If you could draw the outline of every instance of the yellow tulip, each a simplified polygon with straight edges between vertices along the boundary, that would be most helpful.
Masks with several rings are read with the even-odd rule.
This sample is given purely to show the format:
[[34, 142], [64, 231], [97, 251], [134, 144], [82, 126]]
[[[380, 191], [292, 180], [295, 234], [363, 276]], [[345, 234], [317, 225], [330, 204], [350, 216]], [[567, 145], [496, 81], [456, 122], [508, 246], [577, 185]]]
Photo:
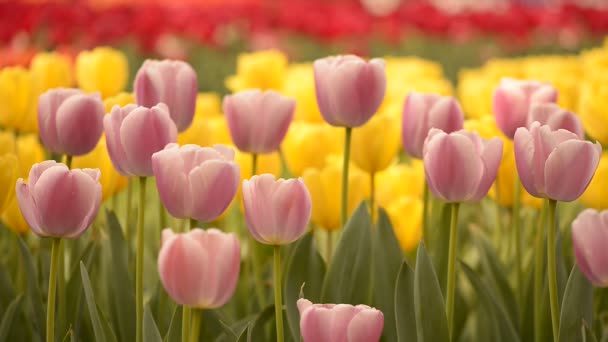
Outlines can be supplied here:
[[422, 217], [423, 205], [422, 201], [418, 198], [402, 196], [387, 206], [386, 210], [393, 226], [393, 230], [399, 242], [402, 249], [407, 252], [412, 250], [417, 247], [422, 235]]
[[16, 181], [18, 177], [18, 163], [17, 159], [15, 155], [11, 153], [0, 156], [0, 214], [4, 212], [11, 200], [15, 194], [15, 187]]
[[581, 196], [580, 200], [585, 206], [601, 210], [608, 209], [608, 196], [605, 195], [608, 188], [608, 152], [604, 152], [600, 159], [599, 165], [594, 176], [585, 193]]
[[72, 161], [72, 168], [77, 168], [82, 169], [84, 168], [99, 169], [101, 172], [100, 182], [102, 186], [102, 199], [105, 200], [110, 197], [115, 193], [116, 183], [120, 175], [114, 168], [107, 149], [105, 136], [102, 136], [96, 147], [89, 154], [74, 157]]
[[18, 234], [22, 234], [27, 232], [31, 229], [28, 224], [23, 217], [20, 210], [17, 199], [15, 196], [8, 204], [5, 212], [1, 216], [1, 218], [4, 223], [9, 229]]
[[411, 160], [411, 164], [396, 164], [377, 174], [375, 188], [375, 199], [378, 206], [386, 208], [392, 203], [403, 196], [416, 198], [420, 198], [423, 194], [425, 177], [423, 164], [421, 160]]
[[40, 87], [40, 91], [43, 92], [50, 89], [59, 87], [68, 88], [72, 86], [73, 81], [71, 60], [67, 56], [54, 52], [37, 53], [32, 60], [30, 66], [30, 70]]
[[188, 129], [178, 135], [178, 143], [181, 145], [190, 144], [194, 144], [202, 146], [211, 146], [215, 144], [231, 144], [231, 139], [226, 120], [224, 116], [220, 115], [220, 116], [209, 117], [195, 116], [192, 123]]
[[42, 162], [46, 159], [44, 149], [40, 143], [37, 134], [27, 134], [19, 136], [16, 140], [16, 153], [19, 163], [19, 177], [26, 179], [29, 177], [29, 171], [34, 164]]
[[0, 108], [0, 125], [21, 133], [38, 132], [37, 107], [37, 100], [40, 92], [30, 71], [20, 67], [8, 67], [0, 70], [0, 102], [2, 105]]
[[495, 88], [498, 84], [498, 81], [491, 79], [484, 74], [483, 70], [477, 69], [464, 69], [459, 72], [458, 86], [457, 93], [464, 112], [467, 117], [475, 118], [479, 118], [492, 115], [492, 96]]
[[477, 132], [481, 138], [490, 139], [496, 137], [502, 138], [503, 142], [507, 142], [508, 140], [498, 127], [495, 120], [494, 116], [485, 116], [478, 119], [468, 119], [464, 121], [464, 129], [468, 131]]
[[[342, 168], [340, 163], [328, 157], [328, 161], [323, 169], [315, 169], [311, 168], [304, 171], [302, 177], [310, 193], [312, 201], [312, 214], [311, 221], [320, 228], [330, 231], [336, 230], [341, 227], [341, 192]], [[348, 186], [347, 213], [349, 217], [361, 202], [369, 197], [369, 177], [362, 171], [351, 165], [349, 169]]]
[[608, 77], [604, 82], [586, 82], [581, 85], [579, 103], [579, 116], [588, 135], [597, 140], [604, 146], [608, 146], [608, 82]]
[[288, 67], [286, 74], [285, 85], [283, 91], [284, 94], [295, 99], [297, 103], [294, 115], [294, 121], [324, 122], [323, 118], [319, 110], [316, 99], [314, 77], [313, 69], [311, 64], [293, 64]]
[[87, 92], [100, 92], [103, 98], [106, 98], [117, 94], [125, 89], [129, 74], [127, 57], [119, 50], [108, 47], [98, 47], [93, 50], [80, 52], [76, 59], [76, 79], [78, 84], [81, 89]]
[[202, 117], [206, 118], [221, 115], [222, 110], [221, 107], [221, 99], [219, 94], [214, 92], [206, 92], [204, 93], [200, 93], [197, 95], [195, 113], [195, 117]]
[[313, 123], [301, 121], [292, 122], [292, 123], [282, 144], [284, 155], [288, 168], [294, 176], [301, 176], [305, 169], [310, 168], [321, 168], [325, 165], [325, 160], [329, 155], [341, 153], [343, 149], [344, 130], [324, 123]]
[[581, 67], [579, 58], [575, 56], [549, 55], [522, 58], [523, 78], [547, 82], [553, 85], [559, 91], [558, 104], [562, 107], [571, 110], [577, 110], [578, 90], [580, 82], [581, 72]]
[[287, 56], [278, 50], [266, 50], [249, 53], [240, 54], [237, 59], [236, 75], [229, 76], [226, 81], [226, 87], [233, 92], [254, 88], [265, 90], [270, 89], [281, 90], [283, 87], [287, 64]]
[[117, 94], [106, 98], [103, 101], [106, 113], [110, 113], [113, 107], [117, 105], [123, 107], [129, 104], [135, 104], [135, 97], [133, 93], [125, 92], [121, 92]]
[[364, 125], [353, 130], [351, 148], [351, 157], [353, 162], [361, 169], [371, 174], [384, 170], [394, 161], [401, 145], [401, 128], [398, 122], [394, 117], [387, 115], [376, 115]]
[[16, 146], [15, 135], [13, 132], [9, 131], [0, 131], [0, 155], [2, 155], [10, 153], [15, 153], [16, 149]]

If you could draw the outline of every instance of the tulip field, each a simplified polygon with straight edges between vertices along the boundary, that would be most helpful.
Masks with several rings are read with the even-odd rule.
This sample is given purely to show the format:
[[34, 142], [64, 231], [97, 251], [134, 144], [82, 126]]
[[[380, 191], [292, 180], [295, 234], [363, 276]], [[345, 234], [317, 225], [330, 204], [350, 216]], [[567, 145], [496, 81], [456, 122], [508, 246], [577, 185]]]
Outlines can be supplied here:
[[[76, 38], [71, 26], [45, 28], [50, 48], [32, 53], [26, 62], [3, 58], [0, 63], [0, 341], [266, 342], [447, 342], [492, 341], [515, 342], [608, 342], [608, 40], [597, 39], [577, 52], [488, 57], [480, 64], [455, 66], [449, 61], [337, 44], [326, 50], [315, 44], [308, 59], [284, 46], [260, 46], [235, 52], [219, 43], [207, 56], [220, 56], [218, 70], [180, 52], [182, 45], [165, 42], [161, 51], [131, 50], [110, 41], [123, 31], [109, 28], [137, 11], [123, 4], [71, 12], [64, 5], [21, 4], [15, 5], [28, 20], [0, 26], [0, 39], [17, 47], [26, 31], [34, 43], [45, 23], [79, 21], [97, 15], [107, 27], [96, 21]], [[359, 5], [333, 4], [344, 27], [319, 24], [319, 10], [290, 22], [286, 8], [307, 8], [298, 1], [272, 11], [254, 1], [241, 6], [237, 2], [189, 13], [170, 8], [183, 22], [152, 15], [161, 7], [138, 4], [150, 16], [133, 24], [130, 39], [156, 48], [170, 30], [180, 30], [211, 46], [222, 30], [220, 20], [232, 21], [249, 10], [253, 30], [301, 30], [318, 40], [347, 39], [380, 24], [387, 40], [401, 39], [398, 23], [412, 13], [429, 13], [429, 24], [409, 23], [425, 34], [437, 33], [450, 21], [451, 50], [470, 32], [494, 26], [473, 14], [450, 17], [449, 10], [418, 4], [406, 5], [382, 22], [381, 13], [365, 14]], [[556, 9], [548, 19], [526, 7], [510, 6], [494, 29], [506, 41], [528, 38], [557, 22], [568, 33], [604, 33], [608, 10], [579, 8], [571, 4]], [[0, 21], [8, 23], [11, 4], [0, 4]], [[528, 31], [521, 33], [518, 16], [527, 18]], [[223, 67], [232, 71], [217, 79]]]

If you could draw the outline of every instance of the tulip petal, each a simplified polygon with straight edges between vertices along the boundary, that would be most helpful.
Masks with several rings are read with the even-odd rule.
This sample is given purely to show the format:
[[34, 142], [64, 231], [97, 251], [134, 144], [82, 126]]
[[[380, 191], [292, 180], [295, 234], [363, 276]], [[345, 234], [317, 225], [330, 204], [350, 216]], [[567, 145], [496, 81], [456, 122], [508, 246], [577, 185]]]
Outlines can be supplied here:
[[210, 160], [205, 162], [200, 166], [191, 171], [188, 177], [192, 200], [192, 210], [191, 215], [199, 221], [208, 222], [217, 218], [228, 207], [235, 195], [238, 188], [238, 182], [240, 178], [240, 170], [238, 165], [234, 162], [227, 162], [219, 160]]
[[188, 174], [184, 172], [183, 165], [184, 161], [177, 148], [168, 148], [152, 154], [152, 167], [156, 182], [160, 198], [164, 206], [171, 215], [177, 218], [189, 218], [192, 210], [192, 193], [189, 187]]
[[474, 201], [480, 201], [488, 192], [490, 188], [495, 181], [502, 158], [503, 152], [503, 141], [499, 138], [495, 138], [486, 142], [481, 153], [481, 157], [484, 167], [483, 175], [475, 193], [471, 200]]
[[381, 311], [369, 308], [361, 310], [357, 315], [353, 317], [348, 326], [348, 342], [364, 342], [379, 341], [384, 325], [384, 317]]
[[572, 236], [573, 246], [577, 262], [581, 270], [590, 280], [596, 286], [605, 287], [608, 283], [608, 275], [605, 270], [608, 270], [608, 250], [605, 245], [608, 240], [608, 225], [602, 224], [602, 220], [598, 212], [592, 209], [586, 209], [572, 222]]
[[24, 184], [22, 179], [18, 179], [16, 187], [16, 195], [18, 202], [19, 207], [23, 217], [31, 228], [34, 233], [40, 236], [44, 237], [49, 236], [41, 227], [40, 222], [40, 214], [37, 208], [33, 197], [28, 184]]
[[[66, 99], [57, 110], [56, 117], [56, 128], [59, 133], [64, 132], [57, 135], [58, 144], [64, 151], [56, 151], [69, 154], [74, 156], [86, 154], [94, 149], [98, 142], [103, 132], [103, 121], [105, 110], [102, 100], [94, 96], [82, 94], [83, 95], [74, 95]], [[68, 135], [65, 132], [70, 132]]]
[[114, 106], [111, 113], [105, 116], [103, 121], [107, 147], [110, 158], [116, 170], [123, 176], [131, 177], [129, 176], [136, 176], [130, 172], [127, 163], [128, 162], [126, 152], [122, 144], [120, 136], [121, 126], [124, 119], [131, 112], [124, 108], [122, 109], [118, 106]]

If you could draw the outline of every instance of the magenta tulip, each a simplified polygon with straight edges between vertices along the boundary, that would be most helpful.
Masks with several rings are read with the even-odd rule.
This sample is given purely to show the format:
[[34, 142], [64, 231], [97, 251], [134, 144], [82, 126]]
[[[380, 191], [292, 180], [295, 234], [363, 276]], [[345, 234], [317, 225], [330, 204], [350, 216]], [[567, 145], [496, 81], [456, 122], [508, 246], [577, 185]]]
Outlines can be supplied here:
[[321, 58], [313, 62], [316, 98], [319, 109], [325, 121], [334, 126], [353, 127], [359, 127], [366, 123], [378, 109], [384, 98], [386, 87], [385, 62], [380, 59], [373, 59], [368, 62], [359, 57], [352, 55]]
[[78, 89], [57, 88], [49, 90], [41, 95], [38, 102], [38, 114], [39, 132], [42, 142], [47, 149], [53, 153], [64, 154], [75, 156], [87, 154], [95, 148], [103, 132], [103, 120], [105, 109], [99, 94], [86, 94]]
[[513, 139], [515, 132], [518, 128], [527, 126], [530, 108], [532, 104], [541, 103], [553, 103], [557, 101], [558, 91], [549, 84], [535, 81], [524, 81], [507, 78], [503, 78], [500, 84], [493, 94], [493, 109], [496, 121], [499, 128], [508, 138]]
[[172, 60], [146, 60], [137, 72], [134, 82], [134, 89], [136, 101], [138, 105], [146, 107], [152, 107], [162, 102], [168, 106], [170, 115], [177, 127], [178, 131], [182, 132], [188, 128], [192, 122], [195, 111], [197, 93], [198, 89], [196, 71], [187, 63], [182, 61]]
[[96, 216], [102, 200], [102, 188], [99, 182], [100, 174], [99, 169], [79, 169], [69, 170], [66, 165], [49, 160], [33, 165], [30, 170], [28, 184], [24, 183], [21, 177], [17, 182], [16, 193], [19, 207], [25, 219], [34, 233], [42, 237], [71, 238], [77, 238], [90, 226]]
[[105, 116], [104, 123], [108, 152], [115, 168], [122, 176], [153, 176], [151, 155], [161, 150], [168, 144], [177, 142], [177, 129], [169, 115], [167, 107], [162, 103], [151, 108], [141, 107], [130, 105], [123, 107], [115, 106], [110, 114]]
[[503, 144], [499, 138], [483, 139], [476, 133], [462, 130], [448, 134], [438, 129], [432, 128], [429, 133], [424, 146], [423, 159], [427, 183], [431, 192], [437, 197], [446, 202], [476, 202], [481, 200], [487, 193], [496, 177], [502, 156]]
[[247, 90], [224, 97], [223, 106], [224, 112], [232, 140], [238, 149], [244, 152], [260, 154], [277, 151], [287, 132], [294, 115], [295, 105], [295, 100], [284, 96], [272, 90], [265, 91], [257, 90]]
[[245, 217], [249, 231], [257, 242], [272, 245], [279, 245], [288, 244], [300, 238], [306, 231], [310, 218], [312, 208], [310, 194], [302, 179], [276, 180], [270, 173], [258, 176], [254, 176], [249, 180], [244, 180], [242, 188]]
[[179, 218], [194, 218], [199, 221], [204, 222], [212, 221], [222, 214], [232, 201], [237, 191], [240, 179], [240, 167], [234, 160], [234, 150], [226, 146], [216, 145], [212, 148], [193, 145], [187, 145], [180, 147], [176, 144], [169, 144], [166, 148], [152, 155], [152, 166], [160, 198], [165, 207], [172, 216]]
[[297, 305], [300, 313], [300, 329], [304, 342], [375, 342], [379, 340], [381, 336], [384, 324], [384, 316], [382, 312], [366, 305], [330, 304], [314, 304], [308, 300], [302, 298], [297, 301]]
[[580, 139], [584, 139], [585, 133], [581, 121], [575, 114], [560, 107], [554, 103], [540, 103], [538, 104], [533, 104], [531, 107], [528, 119], [528, 126], [537, 121], [542, 125], [546, 125], [550, 126], [551, 130], [565, 129], [576, 134]]
[[514, 148], [517, 170], [523, 186], [532, 196], [562, 201], [572, 201], [580, 197], [587, 187], [597, 169], [602, 150], [600, 144], [582, 140], [574, 133], [563, 129], [554, 131], [547, 125], [542, 126], [537, 122], [533, 122], [529, 129], [524, 127], [517, 129], [514, 139]]
[[402, 132], [402, 140], [404, 148], [411, 156], [420, 159], [423, 157], [423, 150], [424, 142], [431, 128], [436, 128], [448, 133], [463, 129], [464, 116], [461, 108], [457, 101], [452, 97], [442, 96], [434, 94], [423, 94], [414, 92], [410, 92], [407, 97], [403, 109]]
[[187, 233], [175, 234], [171, 229], [164, 229], [162, 233], [162, 243], [158, 258], [158, 270], [162, 284], [169, 295], [176, 303], [196, 308], [211, 309], [220, 307], [227, 303], [234, 293], [238, 281], [240, 266], [240, 245], [237, 236], [231, 233], [224, 233], [217, 229], [204, 230], [196, 228]]
[[608, 209], [601, 212], [593, 209], [586, 209], [578, 215], [572, 224], [572, 238], [574, 251], [577, 263], [580, 269], [594, 286], [599, 287], [608, 287], [608, 250], [606, 247], [608, 244]]

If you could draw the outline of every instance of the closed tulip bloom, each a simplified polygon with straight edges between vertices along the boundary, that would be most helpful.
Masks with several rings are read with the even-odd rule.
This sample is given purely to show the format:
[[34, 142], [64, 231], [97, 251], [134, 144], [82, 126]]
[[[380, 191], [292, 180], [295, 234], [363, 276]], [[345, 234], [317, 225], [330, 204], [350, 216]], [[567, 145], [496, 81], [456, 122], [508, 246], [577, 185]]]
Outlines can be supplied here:
[[87, 154], [95, 148], [103, 132], [103, 120], [105, 113], [105, 109], [99, 94], [86, 94], [78, 89], [55, 88], [43, 93], [40, 97], [38, 103], [38, 117], [40, 137], [45, 147], [53, 153], [64, 154], [75, 156]]
[[496, 121], [499, 128], [508, 138], [513, 139], [515, 133], [518, 128], [527, 126], [529, 113], [531, 105], [537, 103], [556, 103], [558, 94], [557, 90], [552, 86], [548, 84], [535, 81], [524, 81], [507, 78], [503, 78], [499, 86], [495, 90], [493, 96], [493, 110]]
[[592, 284], [597, 287], [608, 287], [608, 249], [605, 248], [608, 243], [608, 209], [600, 212], [593, 209], [586, 209], [578, 215], [572, 224], [572, 237], [574, 252], [578, 266]]
[[300, 317], [300, 329], [304, 342], [370, 342], [379, 341], [381, 336], [384, 324], [384, 316], [382, 312], [366, 305], [332, 304], [314, 304], [308, 300], [302, 298], [297, 301]]
[[104, 127], [109, 155], [117, 171], [124, 176], [153, 176], [151, 156], [162, 149], [168, 144], [177, 142], [177, 129], [168, 112], [167, 108], [163, 103], [151, 108], [141, 107], [130, 105], [123, 107], [115, 106], [110, 114], [104, 117]]
[[79, 169], [69, 170], [66, 165], [50, 160], [32, 166], [27, 185], [21, 177], [17, 182], [17, 187], [16, 191], [19, 207], [25, 219], [34, 233], [42, 237], [71, 238], [77, 238], [87, 229], [96, 217], [102, 198], [102, 189], [99, 181], [100, 173], [99, 169]]
[[195, 116], [189, 128], [178, 135], [178, 142], [180, 145], [193, 144], [201, 146], [212, 146], [216, 144], [232, 144], [232, 142], [225, 116], [221, 115], [210, 117]]
[[306, 231], [311, 214], [311, 200], [309, 192], [302, 179], [276, 180], [274, 175], [265, 174], [260, 176], [254, 176], [249, 180], [243, 181], [242, 188], [246, 222], [250, 232], [257, 242], [272, 245], [281, 245], [288, 244], [300, 238]]
[[72, 86], [72, 67], [70, 59], [67, 56], [54, 52], [37, 53], [32, 60], [30, 66], [30, 70], [40, 86], [40, 91], [45, 91], [54, 88], [67, 88]]
[[15, 190], [15, 182], [18, 176], [18, 161], [15, 155], [11, 153], [3, 155], [0, 155], [0, 215], [7, 208], [11, 200], [14, 196]]
[[105, 136], [102, 136], [97, 145], [91, 152], [81, 156], [74, 157], [72, 163], [72, 167], [81, 169], [86, 168], [98, 168], [102, 172], [99, 180], [102, 187], [102, 200], [105, 200], [112, 196], [117, 190], [116, 184], [121, 176], [115, 169], [110, 158], [107, 147]]
[[193, 145], [187, 145], [180, 147], [176, 144], [169, 144], [166, 148], [152, 155], [152, 166], [161, 201], [170, 214], [178, 218], [194, 218], [199, 221], [206, 222], [212, 221], [224, 212], [231, 202], [237, 191], [240, 179], [240, 167], [234, 160], [234, 150], [224, 145], [216, 145], [212, 148]]
[[295, 101], [272, 90], [265, 91], [255, 90], [249, 90], [226, 96], [223, 103], [224, 112], [232, 140], [240, 151], [259, 154], [272, 152], [278, 150], [280, 145], [286, 134], [293, 117], [295, 108]]
[[426, 179], [430, 190], [437, 197], [446, 202], [476, 202], [481, 200], [487, 193], [496, 178], [503, 151], [503, 143], [499, 138], [487, 139], [480, 138], [478, 134], [462, 130], [448, 134], [438, 129], [431, 129], [424, 146], [424, 163]]
[[608, 113], [606, 109], [608, 106], [608, 84], [603, 80], [593, 82], [587, 81], [580, 85], [580, 91], [579, 106], [577, 110], [579, 114], [586, 132], [591, 138], [598, 140], [603, 146], [608, 146]]
[[282, 147], [287, 165], [292, 174], [300, 177], [307, 168], [321, 168], [324, 166], [326, 157], [333, 154], [339, 154], [343, 149], [344, 133], [342, 129], [323, 123], [295, 121], [291, 125], [284, 141]]
[[436, 128], [448, 133], [463, 129], [464, 116], [461, 108], [457, 101], [452, 97], [433, 94], [423, 94], [414, 92], [410, 92], [407, 97], [403, 109], [402, 132], [402, 142], [405, 150], [413, 157], [422, 159], [424, 142], [431, 128]]
[[124, 53], [119, 50], [108, 47], [98, 47], [92, 50], [80, 52], [76, 59], [75, 68], [76, 78], [79, 88], [86, 92], [99, 91], [104, 99], [115, 95], [123, 90], [127, 84], [129, 72], [128, 67], [128, 60]]
[[236, 75], [232, 75], [227, 78], [225, 83], [227, 88], [233, 92], [236, 92], [248, 89], [258, 89], [265, 90], [270, 89], [279, 90], [283, 88], [288, 60], [286, 55], [278, 50], [263, 50], [249, 53], [239, 54], [236, 67]]
[[125, 92], [121, 92], [117, 94], [110, 97], [105, 98], [103, 101], [106, 113], [110, 113], [113, 107], [117, 105], [121, 107], [126, 106], [130, 104], [135, 104], [135, 96], [133, 93]]
[[554, 131], [547, 125], [541, 126], [539, 122], [535, 122], [528, 128], [519, 128], [515, 134], [514, 147], [517, 170], [523, 186], [532, 196], [568, 202], [575, 200], [584, 192], [591, 180], [598, 166], [602, 150], [599, 143], [594, 144], [588, 141], [580, 140], [576, 134], [562, 129]]
[[234, 293], [238, 280], [241, 260], [239, 240], [235, 234], [222, 232], [214, 228], [206, 230], [195, 228], [189, 232], [175, 235], [171, 229], [164, 229], [162, 233], [162, 243], [158, 257], [158, 270], [163, 286], [171, 298], [178, 304], [201, 309], [212, 309], [220, 307], [227, 303]]
[[392, 224], [394, 233], [403, 251], [408, 252], [414, 250], [418, 245], [422, 236], [422, 225], [423, 203], [421, 199], [415, 197], [403, 196], [391, 202], [386, 207], [386, 211]]
[[550, 126], [551, 130], [565, 129], [576, 134], [580, 139], [584, 139], [585, 133], [580, 119], [573, 113], [560, 107], [560, 106], [554, 103], [541, 103], [539, 104], [533, 104], [531, 107], [528, 120], [528, 125], [536, 121], [537, 121], [542, 125], [546, 125]]
[[396, 159], [400, 144], [400, 133], [398, 120], [393, 116], [384, 114], [375, 116], [364, 125], [353, 131], [352, 144], [352, 160], [361, 169], [371, 174], [384, 170]]
[[603, 152], [599, 162], [599, 164], [595, 174], [588, 187], [579, 200], [586, 206], [600, 210], [608, 209], [608, 196], [606, 196], [606, 189], [608, 189], [608, 152]]
[[191, 124], [195, 111], [197, 92], [198, 88], [196, 71], [187, 63], [182, 61], [172, 60], [164, 60], [160, 61], [152, 60], [146, 60], [138, 71], [135, 77], [134, 84], [135, 95], [137, 104], [146, 107], [151, 107], [161, 102], [167, 105], [172, 118], [176, 125], [179, 132], [186, 130]]
[[311, 63], [301, 64], [290, 64], [287, 70], [285, 84], [282, 93], [295, 99], [297, 103], [294, 119], [296, 121], [302, 121], [324, 123], [316, 101], [314, 75], [313, 68]]
[[30, 71], [20, 67], [7, 67], [0, 69], [0, 103], [2, 103], [2, 110], [0, 110], [0, 126], [10, 129], [20, 133], [38, 133], [38, 125], [36, 109], [37, 100], [40, 93], [34, 77]]
[[357, 127], [364, 124], [376, 113], [384, 98], [386, 87], [385, 62], [380, 59], [373, 59], [368, 62], [359, 57], [352, 55], [328, 57], [316, 60], [313, 64], [315, 83], [315, 92], [319, 109], [325, 121], [334, 126]]

